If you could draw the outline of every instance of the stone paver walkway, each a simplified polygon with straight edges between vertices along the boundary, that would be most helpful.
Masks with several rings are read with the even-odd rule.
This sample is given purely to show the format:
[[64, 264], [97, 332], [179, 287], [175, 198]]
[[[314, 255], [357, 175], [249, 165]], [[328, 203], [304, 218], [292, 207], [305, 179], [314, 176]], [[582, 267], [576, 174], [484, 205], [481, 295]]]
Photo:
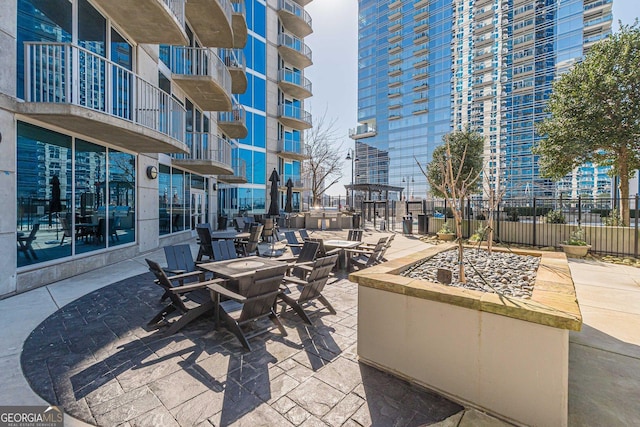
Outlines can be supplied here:
[[285, 313], [283, 321], [289, 336], [281, 337], [277, 330], [252, 339], [253, 352], [245, 352], [235, 337], [223, 328], [215, 332], [211, 319], [202, 319], [186, 327], [179, 333], [167, 338], [156, 332], [147, 332], [142, 327], [164, 304], [158, 303], [163, 289], [153, 284], [151, 274], [143, 274], [97, 290], [63, 307], [43, 322], [26, 340], [22, 354], [22, 366], [27, 379], [35, 391], [48, 401], [62, 405], [69, 414], [90, 424], [145, 426], [204, 426], [249, 425], [253, 426], [322, 425], [338, 426], [347, 425], [429, 425], [460, 412], [464, 408], [444, 398], [358, 362], [356, 354], [357, 286], [344, 279], [326, 288], [325, 294], [337, 311], [337, 316], [320, 309], [313, 317], [314, 324], [308, 327], [292, 312]]

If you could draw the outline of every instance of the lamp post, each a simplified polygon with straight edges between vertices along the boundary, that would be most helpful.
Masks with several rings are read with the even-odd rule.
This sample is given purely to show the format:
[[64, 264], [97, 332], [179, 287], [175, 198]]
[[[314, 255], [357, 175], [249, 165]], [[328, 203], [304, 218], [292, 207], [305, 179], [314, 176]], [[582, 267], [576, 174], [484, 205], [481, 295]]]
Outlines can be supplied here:
[[355, 150], [350, 148], [346, 157], [346, 160], [351, 160], [351, 198], [350, 207], [352, 211], [355, 210], [354, 185], [354, 168], [355, 162], [358, 162], [359, 160], [356, 156]]
[[407, 201], [410, 200], [410, 183], [415, 183], [414, 178], [412, 175], [410, 181], [408, 176], [407, 176], [405, 181], [405, 177], [402, 178], [402, 181], [403, 185], [406, 181], [407, 187], [407, 192], [406, 199]]

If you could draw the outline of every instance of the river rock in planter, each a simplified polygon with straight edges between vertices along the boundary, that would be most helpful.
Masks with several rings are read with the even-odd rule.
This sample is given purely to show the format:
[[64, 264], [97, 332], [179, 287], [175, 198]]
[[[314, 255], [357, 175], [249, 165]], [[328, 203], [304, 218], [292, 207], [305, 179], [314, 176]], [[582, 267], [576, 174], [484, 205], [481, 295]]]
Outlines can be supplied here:
[[452, 274], [452, 279], [449, 286], [453, 286], [485, 292], [497, 293], [507, 296], [529, 299], [533, 291], [533, 286], [540, 261], [539, 257], [518, 255], [513, 253], [493, 252], [490, 256], [486, 250], [465, 248], [464, 253], [464, 260], [466, 283], [459, 283], [458, 255], [457, 248], [448, 251], [442, 252], [417, 264], [403, 273], [403, 276], [427, 280], [438, 284], [438, 270], [443, 269], [450, 270]]

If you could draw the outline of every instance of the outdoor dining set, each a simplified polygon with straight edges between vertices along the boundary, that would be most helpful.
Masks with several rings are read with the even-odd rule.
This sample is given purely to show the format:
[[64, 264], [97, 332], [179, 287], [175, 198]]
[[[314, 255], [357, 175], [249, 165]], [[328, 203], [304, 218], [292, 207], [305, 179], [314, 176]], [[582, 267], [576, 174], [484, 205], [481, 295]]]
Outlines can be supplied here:
[[[376, 244], [363, 243], [363, 230], [350, 230], [345, 240], [328, 240], [310, 237], [305, 230], [293, 231], [283, 232], [289, 252], [279, 257], [260, 256], [258, 243], [279, 238], [276, 226], [272, 222], [267, 224], [251, 223], [246, 227], [242, 224], [236, 224], [236, 230], [213, 232], [207, 223], [199, 225], [197, 231], [200, 246], [196, 260], [192, 256], [190, 245], [186, 244], [165, 247], [166, 267], [149, 259], [145, 260], [155, 277], [155, 283], [165, 290], [160, 300], [165, 306], [146, 324], [149, 330], [157, 329], [165, 335], [174, 334], [204, 314], [213, 315], [216, 329], [222, 321], [241, 343], [246, 350], [251, 351], [249, 338], [273, 329], [261, 319], [268, 318], [279, 330], [282, 336], [288, 335], [279, 318], [289, 307], [305, 324], [312, 325], [309, 310], [316, 300], [333, 315], [336, 311], [322, 293], [326, 284], [336, 282], [335, 273], [347, 269], [362, 269], [384, 261], [384, 255], [395, 235], [380, 238]], [[265, 233], [266, 226], [271, 228]]]

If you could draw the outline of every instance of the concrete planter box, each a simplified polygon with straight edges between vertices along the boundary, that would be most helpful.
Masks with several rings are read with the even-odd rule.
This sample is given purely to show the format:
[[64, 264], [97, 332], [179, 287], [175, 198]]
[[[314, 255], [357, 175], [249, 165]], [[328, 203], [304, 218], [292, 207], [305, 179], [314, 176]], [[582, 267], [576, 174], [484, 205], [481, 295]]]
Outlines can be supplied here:
[[522, 251], [515, 252], [542, 257], [531, 299], [505, 298], [495, 294], [467, 290], [400, 276], [401, 272], [424, 259], [455, 245], [445, 244], [352, 274], [348, 278], [359, 284], [358, 300], [358, 354], [361, 361], [436, 391], [469, 406], [475, 407], [517, 424], [547, 426], [566, 426], [568, 406], [568, 372], [569, 330], [580, 330], [582, 321], [565, 253]]
[[561, 244], [560, 246], [568, 257], [575, 258], [582, 258], [586, 256], [588, 252], [592, 245], [578, 246], [580, 245], [571, 245]]
[[453, 241], [455, 238], [455, 234], [453, 233], [436, 233], [439, 240], [446, 241]]

